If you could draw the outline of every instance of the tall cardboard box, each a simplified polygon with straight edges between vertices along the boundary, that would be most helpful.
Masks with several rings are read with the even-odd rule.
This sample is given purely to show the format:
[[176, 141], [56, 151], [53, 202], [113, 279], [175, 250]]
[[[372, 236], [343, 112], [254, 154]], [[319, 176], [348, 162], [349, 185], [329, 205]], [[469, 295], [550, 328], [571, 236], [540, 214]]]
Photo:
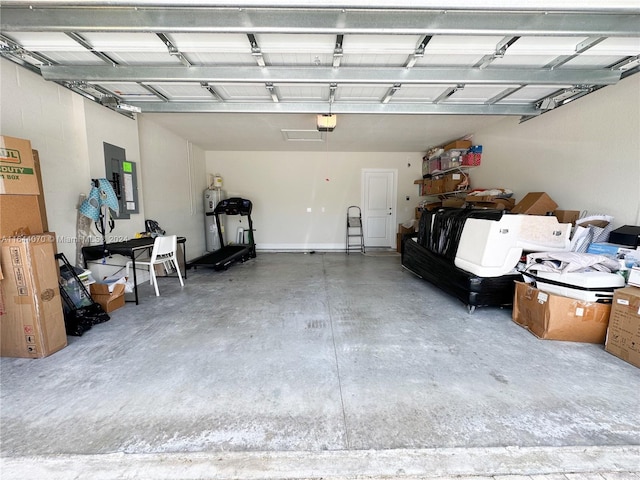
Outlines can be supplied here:
[[512, 316], [513, 321], [528, 330], [536, 336], [542, 339], [572, 341], [590, 343], [604, 343], [611, 309], [611, 305], [583, 301], [549, 293], [533, 287], [523, 282], [516, 282], [516, 288], [514, 298]]
[[631, 286], [616, 290], [614, 293], [605, 346], [605, 350], [635, 366], [640, 367], [640, 288]]
[[45, 232], [41, 214], [39, 196], [37, 195], [0, 195], [0, 238], [5, 237], [39, 234]]
[[38, 235], [19, 237], [7, 237], [0, 240], [0, 264], [4, 277], [0, 282], [3, 302], [0, 306], [0, 356], [38, 358], [45, 357], [67, 346], [67, 340], [58, 277], [58, 266], [55, 256], [55, 233], [46, 233]]
[[36, 172], [31, 144], [29, 140], [6, 136], [0, 136], [0, 194], [27, 195], [38, 195], [40, 192]]
[[48, 231], [48, 226], [42, 184], [38, 151], [31, 150], [30, 141], [11, 137], [0, 136], [0, 237], [31, 235], [39, 234]]

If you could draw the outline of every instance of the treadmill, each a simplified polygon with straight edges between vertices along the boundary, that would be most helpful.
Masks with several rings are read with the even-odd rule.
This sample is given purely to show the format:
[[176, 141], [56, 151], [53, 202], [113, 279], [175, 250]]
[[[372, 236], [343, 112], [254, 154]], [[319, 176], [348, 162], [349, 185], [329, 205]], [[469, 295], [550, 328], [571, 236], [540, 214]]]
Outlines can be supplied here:
[[[252, 204], [250, 200], [237, 197], [222, 200], [218, 203], [213, 212], [207, 212], [206, 215], [215, 215], [217, 227], [221, 248], [215, 251], [195, 259], [188, 263], [188, 268], [201, 266], [206, 267], [211, 267], [217, 270], [225, 270], [234, 263], [239, 261], [244, 262], [249, 259], [256, 257], [256, 249], [253, 234], [253, 225], [251, 216]], [[225, 244], [220, 219], [222, 214], [227, 215], [236, 215], [247, 216], [249, 227], [249, 244]]]

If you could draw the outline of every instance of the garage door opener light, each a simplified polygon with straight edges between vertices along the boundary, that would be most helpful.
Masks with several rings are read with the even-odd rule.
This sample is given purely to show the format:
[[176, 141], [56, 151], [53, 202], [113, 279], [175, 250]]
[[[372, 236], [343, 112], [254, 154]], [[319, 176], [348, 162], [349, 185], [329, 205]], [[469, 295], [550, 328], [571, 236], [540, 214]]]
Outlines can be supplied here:
[[331, 132], [335, 129], [337, 122], [337, 116], [334, 114], [318, 114], [317, 117], [317, 130], [323, 132]]

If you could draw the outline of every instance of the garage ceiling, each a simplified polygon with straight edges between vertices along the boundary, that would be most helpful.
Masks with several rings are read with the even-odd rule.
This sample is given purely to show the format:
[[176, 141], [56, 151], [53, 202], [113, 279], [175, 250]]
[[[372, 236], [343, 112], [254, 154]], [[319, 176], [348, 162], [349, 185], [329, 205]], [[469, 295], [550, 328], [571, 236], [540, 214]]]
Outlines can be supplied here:
[[[131, 116], [135, 110], [169, 126], [165, 113], [179, 114], [188, 123], [182, 127], [187, 133], [209, 118], [243, 124], [248, 114], [286, 114], [276, 121], [278, 142], [311, 142], [325, 138], [315, 132], [315, 114], [330, 113], [339, 115], [337, 132], [346, 118], [362, 130], [361, 120], [384, 114], [397, 126], [399, 117], [443, 115], [446, 119], [486, 116], [493, 120], [513, 115], [525, 121], [640, 71], [640, 6], [637, 1], [585, 2], [526, 2], [487, 2], [471, 8], [472, 2], [391, 2], [293, 2], [228, 1], [224, 2], [98, 1], [46, 1], [0, 1], [0, 52], [2, 56], [90, 99]], [[208, 149], [205, 138], [195, 142]], [[467, 120], [461, 128], [474, 128]], [[423, 137], [420, 149], [427, 148]]]

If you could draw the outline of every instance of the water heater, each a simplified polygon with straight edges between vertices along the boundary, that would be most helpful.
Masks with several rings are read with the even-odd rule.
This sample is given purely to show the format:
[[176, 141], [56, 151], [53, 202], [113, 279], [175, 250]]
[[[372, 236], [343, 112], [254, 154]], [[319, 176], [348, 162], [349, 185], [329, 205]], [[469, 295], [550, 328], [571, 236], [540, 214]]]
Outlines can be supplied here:
[[[207, 252], [212, 252], [221, 248], [221, 246], [218, 231], [218, 226], [214, 212], [215, 208], [220, 201], [226, 197], [225, 192], [219, 188], [209, 188], [204, 191], [204, 202], [205, 224], [206, 248]], [[224, 235], [224, 226], [222, 218], [221, 221], [220, 228]]]

